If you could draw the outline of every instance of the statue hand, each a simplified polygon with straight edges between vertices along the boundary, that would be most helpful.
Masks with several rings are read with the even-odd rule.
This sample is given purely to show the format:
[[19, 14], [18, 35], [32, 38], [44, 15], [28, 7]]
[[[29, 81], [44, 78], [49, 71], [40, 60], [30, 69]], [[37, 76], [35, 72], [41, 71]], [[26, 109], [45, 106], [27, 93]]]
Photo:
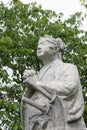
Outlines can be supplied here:
[[28, 83], [29, 86], [35, 86], [36, 85], [36, 81], [33, 80], [29, 78], [27, 78], [24, 82], [24, 83]]
[[23, 78], [24, 82], [29, 81], [27, 82], [33, 81], [31, 82], [36, 82], [37, 80], [37, 76], [35, 71], [31, 69], [32, 70], [25, 70], [23, 76]]

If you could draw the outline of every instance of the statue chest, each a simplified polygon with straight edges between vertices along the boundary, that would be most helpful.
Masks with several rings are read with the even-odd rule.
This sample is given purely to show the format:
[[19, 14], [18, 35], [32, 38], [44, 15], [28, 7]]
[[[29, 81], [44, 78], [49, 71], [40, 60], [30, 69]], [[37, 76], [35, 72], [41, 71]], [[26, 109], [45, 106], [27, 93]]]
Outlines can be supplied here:
[[62, 71], [63, 71], [62, 66], [59, 66], [58, 68], [58, 65], [56, 69], [56, 65], [51, 65], [53, 66], [50, 66], [42, 68], [38, 75], [38, 79], [42, 81], [53, 81], [57, 79], [57, 80], [60, 79], [62, 74], [63, 74]]

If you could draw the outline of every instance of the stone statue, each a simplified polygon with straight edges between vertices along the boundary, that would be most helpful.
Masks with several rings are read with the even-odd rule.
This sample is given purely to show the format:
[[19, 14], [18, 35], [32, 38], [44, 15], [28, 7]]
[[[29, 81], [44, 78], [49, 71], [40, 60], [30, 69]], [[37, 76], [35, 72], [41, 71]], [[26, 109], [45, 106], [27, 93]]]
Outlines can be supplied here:
[[61, 58], [61, 53], [64, 49], [64, 45], [63, 41], [59, 38], [55, 39], [50, 36], [46, 35], [45, 36], [40, 38], [38, 44], [37, 50], [37, 54], [38, 58], [42, 61], [44, 66], [43, 66], [41, 70], [37, 73], [33, 70], [25, 70], [23, 78], [25, 83], [27, 87], [22, 97], [22, 102], [21, 106], [22, 110], [22, 116], [23, 130], [86, 130], [86, 128], [82, 115], [83, 115], [84, 107], [84, 103], [80, 81], [80, 80], [77, 68], [75, 65], [68, 63], [64, 63]]

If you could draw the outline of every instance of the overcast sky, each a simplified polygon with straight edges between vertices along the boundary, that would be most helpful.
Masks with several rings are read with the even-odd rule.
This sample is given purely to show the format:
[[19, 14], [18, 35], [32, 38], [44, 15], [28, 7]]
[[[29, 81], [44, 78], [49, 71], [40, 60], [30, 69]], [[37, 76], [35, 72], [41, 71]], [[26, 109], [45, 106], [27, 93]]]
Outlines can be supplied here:
[[[37, 3], [42, 5], [42, 7], [46, 9], [50, 9], [56, 11], [56, 13], [63, 12], [66, 16], [67, 18], [68, 16], [69, 15], [75, 12], [79, 11], [84, 10], [82, 6], [80, 5], [79, 0], [36, 0]], [[25, 3], [31, 2], [34, 0], [20, 0], [23, 1]]]
[[[70, 15], [75, 13], [76, 12], [81, 11], [85, 12], [87, 10], [82, 6], [81, 5], [79, 1], [81, 0], [20, 0], [24, 3], [30, 3], [35, 1], [38, 3], [36, 4], [41, 4], [44, 10], [45, 9], [50, 9], [56, 11], [57, 14], [61, 12], [64, 14], [64, 19], [68, 18], [69, 16]], [[5, 4], [9, 2], [10, 1], [12, 0], [3, 0], [1, 1], [5, 2]], [[84, 25], [84, 30], [86, 25], [87, 27], [87, 20], [85, 20]]]

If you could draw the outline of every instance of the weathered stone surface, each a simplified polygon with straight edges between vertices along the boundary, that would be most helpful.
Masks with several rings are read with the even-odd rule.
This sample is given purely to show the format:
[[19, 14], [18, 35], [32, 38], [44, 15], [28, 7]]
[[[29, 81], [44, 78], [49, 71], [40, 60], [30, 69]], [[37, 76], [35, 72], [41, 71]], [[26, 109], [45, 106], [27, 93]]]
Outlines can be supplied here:
[[[37, 54], [38, 58], [42, 61], [44, 65], [41, 70], [37, 73], [33, 70], [26, 70], [24, 73], [24, 83], [25, 81], [27, 87], [23, 95], [21, 109], [22, 107], [22, 115], [23, 129], [26, 130], [84, 130], [86, 129], [82, 115], [83, 115], [84, 107], [84, 102], [83, 98], [81, 85], [79, 76], [78, 71], [76, 66], [72, 64], [62, 62], [61, 57], [61, 53], [64, 48], [64, 44], [61, 39], [55, 39], [49, 36], [43, 36], [45, 37], [41, 37], [38, 43]], [[28, 98], [25, 100], [24, 96]]]

